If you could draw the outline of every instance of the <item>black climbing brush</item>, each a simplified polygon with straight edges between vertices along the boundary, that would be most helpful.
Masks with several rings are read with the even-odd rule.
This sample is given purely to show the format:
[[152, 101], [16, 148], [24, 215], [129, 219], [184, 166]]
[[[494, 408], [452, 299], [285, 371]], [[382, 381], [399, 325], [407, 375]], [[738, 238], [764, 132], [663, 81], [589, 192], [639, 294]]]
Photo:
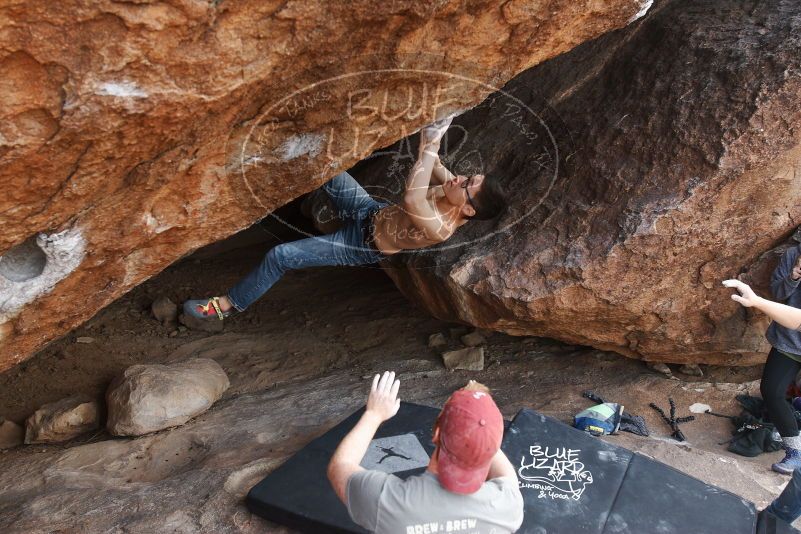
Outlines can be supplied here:
[[695, 420], [695, 416], [676, 417], [676, 406], [673, 399], [669, 397], [670, 413], [670, 417], [667, 416], [661, 408], [654, 403], [650, 403], [649, 406], [657, 412], [661, 417], [670, 427], [673, 431], [671, 437], [681, 442], [686, 441], [686, 438], [679, 428], [679, 424]]

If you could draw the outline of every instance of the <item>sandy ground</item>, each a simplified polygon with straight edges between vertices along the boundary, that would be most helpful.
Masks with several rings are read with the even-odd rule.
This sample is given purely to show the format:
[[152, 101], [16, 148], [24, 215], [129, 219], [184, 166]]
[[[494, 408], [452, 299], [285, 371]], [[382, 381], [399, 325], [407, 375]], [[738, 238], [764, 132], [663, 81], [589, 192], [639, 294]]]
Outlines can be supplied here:
[[[691, 403], [708, 403], [716, 413], [738, 414], [734, 396], [738, 393], [758, 394], [759, 368], [704, 368], [703, 379], [674, 373], [678, 379], [667, 379], [639, 362], [614, 354], [538, 338], [516, 338], [497, 333], [490, 335], [486, 346], [487, 366], [482, 372], [446, 371], [437, 352], [426, 347], [429, 334], [444, 331], [452, 347], [459, 347], [458, 335], [467, 327], [437, 321], [405, 300], [379, 268], [325, 268], [290, 273], [251, 309], [226, 321], [224, 332], [212, 334], [157, 323], [148, 308], [158, 296], [168, 296], [177, 304], [188, 298], [221, 293], [255, 264], [270, 244], [263, 243], [213, 256], [214, 250], [182, 261], [98, 313], [93, 319], [13, 370], [0, 375], [0, 416], [22, 423], [38, 406], [78, 392], [101, 398], [111, 378], [133, 363], [163, 362], [197, 355], [216, 359], [227, 372], [232, 384], [220, 404], [309, 387], [313, 384], [350, 384], [356, 392], [367, 387], [370, 374], [390, 367], [399, 371], [403, 398], [437, 406], [455, 388], [472, 378], [490, 385], [505, 417], [526, 406], [565, 421], [590, 404], [580, 394], [588, 388], [646, 418], [653, 435], [648, 439], [625, 433], [605, 439], [651, 456], [699, 478], [739, 494], [762, 507], [779, 492], [786, 479], [768, 469], [782, 454], [768, 454], [752, 459], [729, 454], [721, 444], [731, 437], [729, 421], [702, 414], [682, 428], [689, 441], [680, 444], [669, 438], [670, 431], [647, 405], [653, 401], [667, 409], [669, 395], [676, 400], [680, 415], [687, 415]], [[113, 440], [103, 430], [65, 444], [34, 447], [43, 466], [51, 455], [54, 463], [71, 450]], [[290, 437], [296, 447], [331, 426], [323, 416], [315, 420], [313, 407], [308, 408], [303, 429]], [[32, 457], [33, 446], [1, 453], [0, 469], [15, 470]], [[13, 527], [19, 519], [8, 516], [0, 494], [0, 526]], [[280, 450], [270, 462], [270, 470], [290, 451]], [[91, 337], [91, 343], [77, 343], [77, 339]], [[255, 517], [251, 525], [267, 524]], [[231, 505], [244, 510], [240, 499]]]

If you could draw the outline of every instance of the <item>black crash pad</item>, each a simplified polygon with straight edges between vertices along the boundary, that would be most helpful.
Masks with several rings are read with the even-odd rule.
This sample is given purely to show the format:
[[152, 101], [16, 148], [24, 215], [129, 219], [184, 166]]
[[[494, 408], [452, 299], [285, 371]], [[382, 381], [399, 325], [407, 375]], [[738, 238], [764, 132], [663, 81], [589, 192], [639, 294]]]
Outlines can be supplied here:
[[[519, 532], [535, 534], [593, 533], [602, 534], [707, 534], [781, 534], [799, 532], [780, 522], [762, 520], [757, 532], [757, 513], [752, 504], [731, 493], [712, 486], [646, 457], [595, 438], [549, 417], [524, 408], [506, 428], [502, 448], [517, 469], [526, 508], [524, 522]], [[304, 532], [334, 532], [361, 533], [365, 531], [352, 522], [327, 480], [326, 467], [336, 447], [364, 411], [360, 410], [313, 441], [252, 489], [247, 497], [248, 507], [258, 515]], [[432, 452], [431, 431], [439, 409], [402, 402], [399, 413], [380, 427], [362, 465], [395, 473], [402, 478], [423, 472]]]
[[526, 508], [524, 523], [518, 532], [544, 534], [569, 532], [607, 534], [629, 533], [702, 534], [755, 534], [757, 518], [753, 504], [729, 492], [707, 484], [661, 463], [598, 439], [531, 410], [521, 410], [511, 423], [504, 438], [503, 449], [517, 468]]
[[[327, 465], [339, 443], [358, 421], [365, 409], [360, 409], [335, 427], [310, 443], [250, 490], [245, 502], [253, 513], [270, 520], [308, 533], [362, 533], [367, 532], [351, 521], [346, 509], [334, 492], [326, 476]], [[365, 468], [375, 468], [391, 472], [402, 478], [423, 472], [434, 449], [431, 439], [432, 430], [440, 409], [410, 403], [402, 402], [398, 414], [381, 425], [362, 463]]]
[[633, 455], [631, 451], [607, 443], [569, 426], [530, 410], [521, 410], [512, 421], [504, 437], [502, 448], [518, 472], [519, 484], [526, 503], [526, 516], [520, 531], [540, 534], [561, 533], [589, 533], [602, 532], [607, 513], [612, 507]]

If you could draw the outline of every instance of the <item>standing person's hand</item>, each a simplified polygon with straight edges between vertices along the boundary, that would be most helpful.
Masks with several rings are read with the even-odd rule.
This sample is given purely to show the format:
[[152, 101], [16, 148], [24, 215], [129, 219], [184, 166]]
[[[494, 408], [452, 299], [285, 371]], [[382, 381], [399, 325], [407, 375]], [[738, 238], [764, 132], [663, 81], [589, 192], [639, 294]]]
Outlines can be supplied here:
[[733, 294], [731, 298], [745, 307], [751, 307], [756, 304], [756, 300], [759, 298], [750, 287], [750, 286], [736, 279], [730, 279], [722, 282], [724, 286], [731, 288], [735, 288], [741, 295]]
[[381, 422], [388, 420], [398, 412], [400, 405], [400, 399], [398, 399], [398, 393], [400, 382], [396, 380], [394, 372], [384, 372], [381, 376], [375, 375], [367, 402], [366, 412], [375, 414], [379, 418]]
[[791, 278], [795, 281], [801, 279], [801, 256], [799, 256], [792, 270], [791, 274]]

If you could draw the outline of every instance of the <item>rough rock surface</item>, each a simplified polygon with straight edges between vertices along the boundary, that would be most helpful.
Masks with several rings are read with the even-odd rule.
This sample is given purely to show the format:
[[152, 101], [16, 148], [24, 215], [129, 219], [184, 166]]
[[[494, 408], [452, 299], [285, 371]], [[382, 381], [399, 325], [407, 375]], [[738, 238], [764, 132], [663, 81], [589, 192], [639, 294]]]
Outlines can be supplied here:
[[[606, 2], [491, 0], [433, 3], [414, 0], [341, 2], [291, 1], [192, 2], [185, 0], [151, 2], [13, 0], [0, 5], [0, 98], [0, 179], [4, 193], [0, 199], [0, 370], [10, 367], [185, 254], [246, 227], [278, 207], [314, 188], [376, 149], [408, 135], [438, 115], [471, 107], [519, 72], [644, 15], [652, 0], [617, 0]], [[81, 306], [62, 305], [80, 298]]]
[[25, 435], [25, 444], [62, 442], [69, 440], [89, 431], [99, 428], [99, 404], [95, 401], [77, 396], [44, 405], [40, 408], [26, 420]]
[[168, 365], [135, 365], [125, 370], [123, 374], [111, 383], [106, 395], [108, 417], [106, 426], [110, 433], [120, 436], [137, 436], [183, 424], [209, 409], [222, 395], [230, 385], [227, 375], [216, 361], [204, 358], [194, 358], [189, 360]]
[[[747, 365], [761, 362], [766, 355], [765, 318], [733, 303], [720, 281], [741, 274], [764, 293], [784, 241], [801, 221], [801, 128], [801, 4], [791, 0], [775, 0], [750, 4], [732, 0], [658, 3], [642, 23], [607, 35], [518, 76], [504, 89], [508, 92], [456, 119], [456, 140], [442, 150], [450, 164], [501, 180], [512, 195], [511, 209], [497, 223], [471, 223], [462, 228], [449, 248], [394, 258], [391, 275], [403, 292], [441, 319], [456, 320], [517, 335], [540, 335], [609, 350], [650, 361]], [[390, 163], [366, 165], [361, 177], [382, 176]]]

